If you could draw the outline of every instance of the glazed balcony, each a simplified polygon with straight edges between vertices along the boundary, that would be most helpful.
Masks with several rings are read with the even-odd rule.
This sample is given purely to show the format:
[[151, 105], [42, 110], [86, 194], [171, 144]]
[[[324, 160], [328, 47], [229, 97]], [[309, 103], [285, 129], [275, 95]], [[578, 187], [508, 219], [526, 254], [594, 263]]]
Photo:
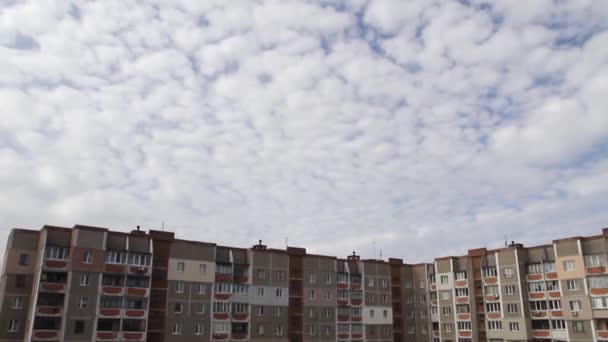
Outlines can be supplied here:
[[58, 317], [62, 315], [62, 307], [60, 306], [52, 306], [38, 305], [36, 309], [36, 315], [38, 316], [53, 317]]
[[122, 309], [118, 308], [99, 308], [98, 310], [98, 314], [100, 318], [120, 318], [122, 315]]
[[103, 295], [118, 296], [123, 296], [125, 291], [124, 287], [120, 286], [102, 286], [102, 287], [101, 291]]
[[45, 269], [63, 271], [67, 271], [68, 261], [66, 260], [46, 259], [44, 261], [43, 268]]
[[132, 265], [128, 266], [128, 271], [127, 273], [131, 275], [140, 275], [138, 276], [146, 275], [150, 275], [150, 267], [146, 266], [130, 266]]
[[44, 254], [43, 269], [47, 269], [65, 271], [67, 270], [68, 266], [69, 255], [70, 249], [66, 247], [50, 246], [45, 246]]
[[116, 331], [97, 331], [96, 336], [96, 341], [119, 341], [120, 339], [120, 332]]
[[39, 288], [41, 292], [54, 293], [65, 293], [66, 288], [66, 284], [64, 283], [44, 282], [40, 283], [40, 288]]
[[606, 273], [606, 266], [604, 265], [600, 265], [602, 266], [587, 266], [586, 269], [586, 274], [589, 275], [601, 275]]
[[247, 313], [241, 313], [233, 312], [232, 315], [232, 321], [247, 321], [249, 318], [249, 314]]
[[135, 297], [149, 297], [150, 292], [149, 288], [145, 287], [127, 287], [126, 289], [126, 293], [128, 296]]
[[345, 322], [349, 322], [350, 320], [350, 316], [348, 315], [337, 315], [337, 321], [342, 323]]
[[216, 332], [212, 334], [212, 339], [215, 340], [228, 340], [230, 335], [229, 333], [222, 333]]
[[132, 342], [141, 341], [145, 341], [145, 332], [141, 331], [133, 332], [134, 331], [130, 331], [128, 332], [123, 332], [121, 333], [122, 339], [122, 341], [134, 341]]
[[239, 340], [237, 341], [246, 340], [248, 338], [248, 334], [246, 333], [232, 333], [231, 336], [231, 340]]

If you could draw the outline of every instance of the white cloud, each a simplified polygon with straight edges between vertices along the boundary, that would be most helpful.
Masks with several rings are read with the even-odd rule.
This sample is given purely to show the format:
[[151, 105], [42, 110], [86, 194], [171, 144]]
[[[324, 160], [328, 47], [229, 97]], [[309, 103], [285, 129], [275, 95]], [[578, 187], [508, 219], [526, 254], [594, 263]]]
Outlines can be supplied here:
[[607, 6], [591, 1], [562, 2], [540, 1], [503, 1], [494, 4], [416, 1], [162, 1], [144, 4], [113, 0], [101, 2], [23, 1], [5, 4], [0, 10], [0, 183], [0, 231], [5, 237], [11, 227], [38, 228], [44, 224], [73, 225], [77, 223], [128, 229], [136, 225], [158, 229], [162, 221], [180, 237], [247, 247], [260, 238], [281, 248], [285, 240], [315, 252], [343, 256], [354, 249], [371, 258], [373, 239], [385, 255], [416, 262], [447, 254], [461, 254], [479, 245], [500, 246], [504, 234], [526, 243], [544, 243], [558, 236], [595, 234], [608, 218], [598, 203], [606, 202], [606, 165], [608, 56], [605, 19]]

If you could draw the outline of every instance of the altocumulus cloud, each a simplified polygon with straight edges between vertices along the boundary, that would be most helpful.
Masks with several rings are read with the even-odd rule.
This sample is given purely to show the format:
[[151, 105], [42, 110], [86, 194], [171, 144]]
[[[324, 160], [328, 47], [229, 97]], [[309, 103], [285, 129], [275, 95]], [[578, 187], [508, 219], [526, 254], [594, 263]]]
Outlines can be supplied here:
[[412, 261], [429, 260], [432, 256], [462, 253], [476, 246], [499, 247], [504, 235], [527, 244], [542, 243], [559, 236], [596, 233], [608, 223], [608, 112], [608, 1], [404, 1], [400, 0], [298, 1], [17, 1], [0, 1], [0, 237], [5, 237], [12, 226], [37, 228], [46, 223], [70, 226], [77, 223], [126, 229], [139, 225], [158, 229], [162, 221], [180, 237], [248, 247], [260, 237], [272, 246], [283, 247], [284, 239], [315, 252], [343, 256], [353, 250], [372, 258], [372, 241], [384, 254]]

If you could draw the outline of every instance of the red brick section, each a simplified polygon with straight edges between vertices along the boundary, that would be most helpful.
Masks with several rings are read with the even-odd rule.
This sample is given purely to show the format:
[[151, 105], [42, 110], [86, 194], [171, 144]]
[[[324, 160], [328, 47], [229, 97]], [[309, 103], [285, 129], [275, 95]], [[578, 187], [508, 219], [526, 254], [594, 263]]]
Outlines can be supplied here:
[[403, 261], [402, 259], [390, 258], [389, 260], [390, 270], [391, 292], [393, 315], [393, 341], [403, 341], [403, 327], [404, 323], [403, 318], [403, 312], [402, 277], [402, 271]]
[[304, 248], [288, 247], [287, 252], [289, 256], [289, 296], [288, 319], [288, 329], [287, 333], [289, 337], [289, 342], [303, 342], [303, 317], [304, 313], [303, 302], [303, 262], [306, 251]]
[[167, 279], [168, 263], [170, 255], [172, 243], [174, 239], [174, 234], [169, 232], [164, 232], [151, 230], [149, 233], [152, 240], [153, 249], [152, 275], [151, 279], [150, 302], [148, 314], [148, 328], [146, 338], [146, 342], [160, 342], [164, 341], [167, 298], [167, 289], [168, 283]]

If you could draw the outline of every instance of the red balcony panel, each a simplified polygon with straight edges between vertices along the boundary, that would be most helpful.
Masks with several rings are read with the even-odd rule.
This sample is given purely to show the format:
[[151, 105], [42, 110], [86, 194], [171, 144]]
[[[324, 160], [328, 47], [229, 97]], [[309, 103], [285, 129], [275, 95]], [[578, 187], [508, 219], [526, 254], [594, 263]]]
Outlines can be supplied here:
[[541, 292], [536, 292], [538, 293], [529, 293], [529, 297], [535, 299], [541, 299], [545, 298], [545, 294]]
[[586, 269], [588, 274], [602, 274], [606, 272], [606, 267], [602, 266], [597, 266], [593, 267], [587, 267]]
[[531, 314], [532, 318], [543, 318], [547, 317], [547, 312], [545, 311], [532, 311]]
[[558, 277], [557, 272], [549, 272], [551, 273], [546, 273], [545, 275], [547, 279], [557, 279]]
[[591, 294], [596, 295], [604, 295], [608, 294], [608, 288], [591, 288], [590, 290]]
[[145, 316], [145, 310], [137, 309], [127, 309], [125, 315], [128, 317], [140, 318]]
[[491, 312], [493, 313], [487, 313], [487, 317], [490, 319], [499, 319], [501, 318], [501, 314], [496, 312]]
[[494, 295], [486, 295], [485, 298], [486, 301], [496, 301], [498, 300], [498, 296]]
[[247, 283], [248, 281], [248, 277], [246, 276], [238, 276], [234, 278], [234, 282], [237, 283]]
[[489, 285], [497, 284], [498, 280], [497, 281], [497, 277], [486, 277], [488, 278], [484, 278], [484, 284]]
[[229, 314], [227, 313], [213, 313], [213, 318], [219, 320], [227, 320], [229, 318]]
[[563, 311], [559, 310], [560, 311], [551, 311], [551, 316], [554, 317], [563, 317]]
[[217, 333], [213, 333], [212, 336], [213, 339], [216, 340], [227, 340], [229, 338], [229, 334]]
[[143, 341], [144, 339], [144, 333], [142, 332], [124, 332], [122, 335], [123, 342], [124, 341]]
[[456, 300], [457, 303], [468, 303], [469, 301], [469, 297], [457, 297]]
[[457, 334], [461, 337], [470, 337], [472, 336], [472, 332], [470, 331], [459, 331], [459, 334]]
[[144, 266], [130, 266], [128, 271], [132, 274], [145, 275], [149, 274], [149, 269], [151, 268]]
[[56, 292], [58, 293], [65, 292], [65, 284], [57, 283], [42, 283], [41, 285], [41, 289], [42, 291], [51, 292]]
[[132, 287], [128, 287], [127, 290], [127, 295], [131, 296], [144, 297], [147, 295], [147, 288], [140, 288]]
[[122, 295], [123, 289], [122, 287], [116, 286], [103, 286], [102, 289], [102, 293], [105, 295]]
[[60, 269], [67, 269], [67, 266], [68, 264], [66, 260], [47, 260], [49, 259], [45, 260], [44, 266], [47, 268]]
[[349, 334], [340, 333], [337, 335], [338, 339], [347, 339], [349, 338]]
[[439, 337], [440, 334], [439, 331], [433, 331], [433, 336], [435, 337]]
[[234, 320], [243, 321], [248, 319], [248, 314], [244, 313], [233, 313], [232, 315], [232, 319]]
[[436, 306], [437, 304], [438, 306], [438, 300], [437, 299], [433, 299], [432, 301], [431, 299], [431, 304]]
[[126, 269], [126, 265], [118, 264], [107, 264], [107, 262], [104, 266], [104, 272], [107, 273], [118, 273], [120, 274], [125, 273]]
[[455, 285], [458, 287], [463, 287], [467, 286], [467, 280], [456, 280]]
[[355, 306], [359, 306], [362, 305], [362, 299], [351, 299], [351, 305]]
[[234, 340], [243, 340], [247, 339], [248, 335], [245, 333], [232, 333], [231, 338]]
[[434, 283], [430, 285], [430, 290], [435, 291], [436, 289], [436, 283], [435, 285]]
[[233, 277], [231, 275], [216, 273], [215, 276], [215, 282], [232, 282]]
[[59, 330], [34, 330], [33, 333], [33, 340], [42, 340], [55, 339], [59, 338]]
[[531, 274], [527, 275], [527, 280], [530, 281], [536, 281], [541, 280], [543, 279], [543, 275], [539, 273], [537, 274]]
[[361, 288], [361, 284], [351, 284], [350, 288], [353, 290], [360, 290]]
[[470, 314], [466, 313], [462, 313], [464, 314], [458, 314], [457, 316], [459, 320], [470, 320]]
[[598, 331], [598, 337], [605, 338], [603, 339], [608, 339], [608, 331]]
[[37, 314], [39, 315], [48, 316], [52, 316], [61, 315], [62, 309], [61, 307], [47, 306], [41, 306], [37, 307]]
[[215, 299], [218, 300], [229, 300], [231, 298], [231, 294], [227, 293], [215, 293], [214, 296]]
[[534, 330], [533, 334], [535, 338], [536, 337], [549, 337], [550, 335], [550, 331], [548, 330]]
[[346, 289], [348, 288], [348, 284], [346, 283], [338, 283], [337, 286], [338, 289]]
[[362, 338], [362, 334], [360, 333], [352, 333], [351, 336], [352, 339], [358, 339]]
[[360, 322], [362, 321], [362, 317], [360, 316], [353, 316], [352, 318], [351, 316], [351, 321], [354, 322]]
[[560, 291], [550, 291], [552, 292], [548, 292], [549, 297], [554, 298], [560, 298], [561, 296], [561, 295]]
[[338, 315], [337, 318], [338, 322], [348, 322], [350, 318], [349, 316], [342, 315]]
[[100, 308], [99, 310], [100, 316], [109, 317], [116, 317], [120, 316], [120, 309], [114, 308]]
[[337, 305], [340, 306], [347, 306], [348, 304], [348, 300], [344, 299], [338, 299], [337, 301]]
[[118, 339], [119, 335], [119, 333], [118, 332], [108, 331], [98, 331], [96, 334], [97, 340], [106, 341], [113, 341]]

